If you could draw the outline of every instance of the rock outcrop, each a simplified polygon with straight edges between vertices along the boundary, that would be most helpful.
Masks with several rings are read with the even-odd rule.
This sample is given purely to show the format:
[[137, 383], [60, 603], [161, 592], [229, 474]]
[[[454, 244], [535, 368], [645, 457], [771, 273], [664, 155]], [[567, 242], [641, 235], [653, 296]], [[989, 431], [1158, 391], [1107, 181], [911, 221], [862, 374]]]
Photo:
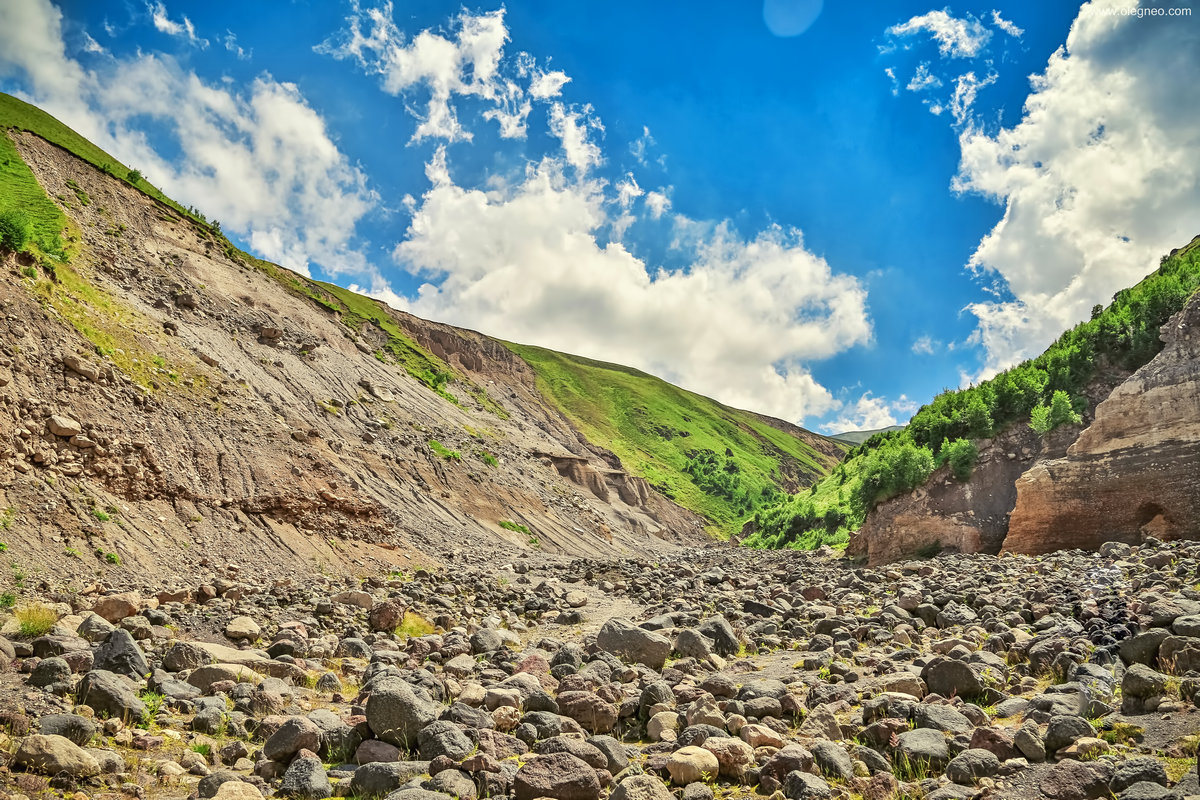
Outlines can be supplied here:
[[1166, 348], [1112, 392], [1096, 409], [1094, 422], [1084, 430], [1062, 458], [1037, 463], [1016, 482], [1017, 498], [1003, 550], [1037, 554], [1065, 548], [1095, 548], [1107, 541], [1139, 542], [1148, 535], [1160, 539], [1200, 537], [1200, 298], [1198, 294], [1161, 329]]
[[935, 551], [998, 553], [1008, 531], [1009, 515], [1016, 501], [1015, 481], [1040, 458], [1062, 455], [1074, 432], [1061, 432], [1042, 441], [1028, 426], [1020, 425], [982, 444], [974, 473], [967, 482], [956, 481], [948, 467], [938, 468], [923, 487], [878, 504], [852, 539], [846, 552], [853, 557], [864, 558], [872, 566]]

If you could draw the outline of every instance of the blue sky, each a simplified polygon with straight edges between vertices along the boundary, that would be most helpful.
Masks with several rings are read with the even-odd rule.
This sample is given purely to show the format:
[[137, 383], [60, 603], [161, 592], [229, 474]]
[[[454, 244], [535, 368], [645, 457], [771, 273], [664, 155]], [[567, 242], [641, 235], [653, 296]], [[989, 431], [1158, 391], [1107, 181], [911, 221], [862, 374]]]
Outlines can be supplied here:
[[1200, 28], [1187, 2], [996, 3], [823, 3], [813, 0], [769, 0], [765, 3], [607, 3], [517, 2], [463, 6], [435, 2], [346, 3], [28, 2], [0, 6], [0, 88], [39, 103], [163, 186], [168, 193], [218, 219], [234, 240], [265, 258], [382, 297], [400, 308], [500, 336], [641, 367], [716, 398], [828, 431], [900, 423], [928, 398], [1039, 352], [1056, 334], [1154, 267], [1160, 254], [1197, 234]]

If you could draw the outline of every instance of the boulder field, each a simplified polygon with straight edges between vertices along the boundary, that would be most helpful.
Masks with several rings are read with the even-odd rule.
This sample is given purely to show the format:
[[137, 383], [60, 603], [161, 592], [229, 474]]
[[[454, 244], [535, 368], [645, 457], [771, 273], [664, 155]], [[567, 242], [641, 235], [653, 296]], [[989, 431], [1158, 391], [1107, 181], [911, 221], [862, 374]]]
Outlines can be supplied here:
[[535, 553], [508, 563], [466, 558], [444, 568], [346, 579], [314, 575], [302, 582], [213, 575], [189, 588], [57, 594], [26, 598], [3, 623], [0, 645], [0, 798], [313, 798], [639, 800], [764, 796], [782, 800], [813, 798], [1181, 798], [1199, 796], [1195, 759], [1200, 740], [1200, 542], [1150, 542], [1036, 556], [958, 555], [860, 569], [830, 553], [758, 552], [711, 547], [669, 554], [670, 561], [574, 559]]

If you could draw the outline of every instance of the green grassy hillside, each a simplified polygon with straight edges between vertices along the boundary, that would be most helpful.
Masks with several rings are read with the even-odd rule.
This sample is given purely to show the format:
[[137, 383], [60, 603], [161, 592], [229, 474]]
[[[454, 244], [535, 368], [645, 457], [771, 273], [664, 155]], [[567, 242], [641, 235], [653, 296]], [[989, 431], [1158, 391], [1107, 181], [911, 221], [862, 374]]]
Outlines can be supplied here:
[[687, 391], [638, 370], [526, 345], [505, 344], [537, 371], [539, 389], [558, 406], [589, 440], [614, 452], [630, 472], [645, 478], [660, 492], [711, 520], [713, 533], [724, 536], [734, 533], [760, 508], [777, 503], [786, 492], [807, 486], [833, 468], [842, 447], [805, 431], [796, 435], [769, 424], [756, 414], [727, 407], [708, 398]]
[[1014, 425], [1028, 425], [1043, 433], [1061, 423], [1078, 420], [1078, 414], [1086, 409], [1085, 388], [1101, 371], [1113, 368], [1132, 371], [1149, 362], [1162, 348], [1158, 330], [1200, 287], [1200, 242], [1200, 237], [1164, 260], [1158, 269], [1135, 286], [1117, 293], [1109, 307], [1095, 306], [1091, 319], [1066, 332], [1042, 354], [969, 389], [944, 392], [922, 407], [903, 430], [877, 433], [849, 452], [845, 460], [805, 496], [785, 499], [756, 513], [758, 532], [747, 540], [748, 546], [810, 548], [825, 543], [842, 545], [878, 502], [923, 485], [935, 467], [948, 462], [957, 480], [968, 480], [978, 451], [975, 442], [994, 435]]

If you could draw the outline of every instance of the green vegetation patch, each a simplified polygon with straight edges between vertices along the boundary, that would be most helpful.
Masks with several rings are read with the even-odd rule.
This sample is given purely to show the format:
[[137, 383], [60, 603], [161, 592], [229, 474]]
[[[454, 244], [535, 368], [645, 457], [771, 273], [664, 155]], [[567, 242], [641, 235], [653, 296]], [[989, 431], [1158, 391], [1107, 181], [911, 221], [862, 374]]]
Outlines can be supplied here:
[[807, 498], [788, 498], [755, 513], [758, 532], [746, 540], [747, 545], [761, 547], [804, 547], [832, 536], [825, 525], [826, 515], [832, 511], [844, 516], [846, 533], [856, 530], [876, 503], [924, 484], [934, 467], [948, 463], [957, 480], [968, 480], [978, 455], [972, 440], [990, 437], [1014, 425], [1028, 424], [1042, 435], [1060, 425], [1080, 423], [1087, 404], [1084, 389], [1104, 370], [1136, 371], [1161, 351], [1160, 329], [1200, 287], [1200, 238], [1163, 260], [1159, 268], [1135, 286], [1118, 292], [1109, 307], [1095, 306], [1090, 319], [1063, 333], [1042, 355], [1004, 371], [988, 381], [966, 389], [944, 392], [919, 410], [905, 429], [875, 434], [851, 451], [830, 475], [813, 488]]
[[501, 528], [528, 535], [532, 534], [530, 530], [527, 526], [507, 520], [502, 520], [498, 523]]
[[439, 456], [447, 460], [461, 461], [461, 453], [456, 450], [451, 450], [442, 445], [438, 440], [431, 439], [428, 444], [431, 449]]
[[837, 457], [825, 455], [799, 436], [777, 429], [753, 413], [730, 408], [634, 369], [536, 347], [504, 343], [535, 370], [540, 392], [557, 406], [590, 441], [615, 453], [629, 472], [646, 479], [661, 493], [711, 521], [711, 532], [724, 538], [737, 532], [756, 509], [776, 502], [787, 492], [802, 488], [830, 471]]
[[192, 380], [189, 391], [204, 392], [209, 385], [203, 371], [185, 372], [183, 367], [177, 366], [163, 375], [158, 365], [167, 363], [158, 352], [171, 347], [165, 335], [148, 319], [89, 280], [73, 266], [62, 262], [54, 268], [54, 279], [38, 280], [33, 287], [33, 294], [46, 306], [52, 308], [92, 345], [97, 353], [108, 357], [114, 366], [144, 388], [184, 388], [180, 383], [181, 374]]
[[[3, 237], [6, 249], [23, 250], [31, 241], [43, 253], [62, 257], [64, 253], [62, 234], [67, 225], [67, 220], [61, 208], [48, 197], [30, 169], [21, 157], [18, 150], [6, 131], [0, 129], [0, 219], [5, 220]], [[0, 127], [3, 127], [3, 114], [0, 112]], [[7, 96], [0, 94], [0, 100]]]

